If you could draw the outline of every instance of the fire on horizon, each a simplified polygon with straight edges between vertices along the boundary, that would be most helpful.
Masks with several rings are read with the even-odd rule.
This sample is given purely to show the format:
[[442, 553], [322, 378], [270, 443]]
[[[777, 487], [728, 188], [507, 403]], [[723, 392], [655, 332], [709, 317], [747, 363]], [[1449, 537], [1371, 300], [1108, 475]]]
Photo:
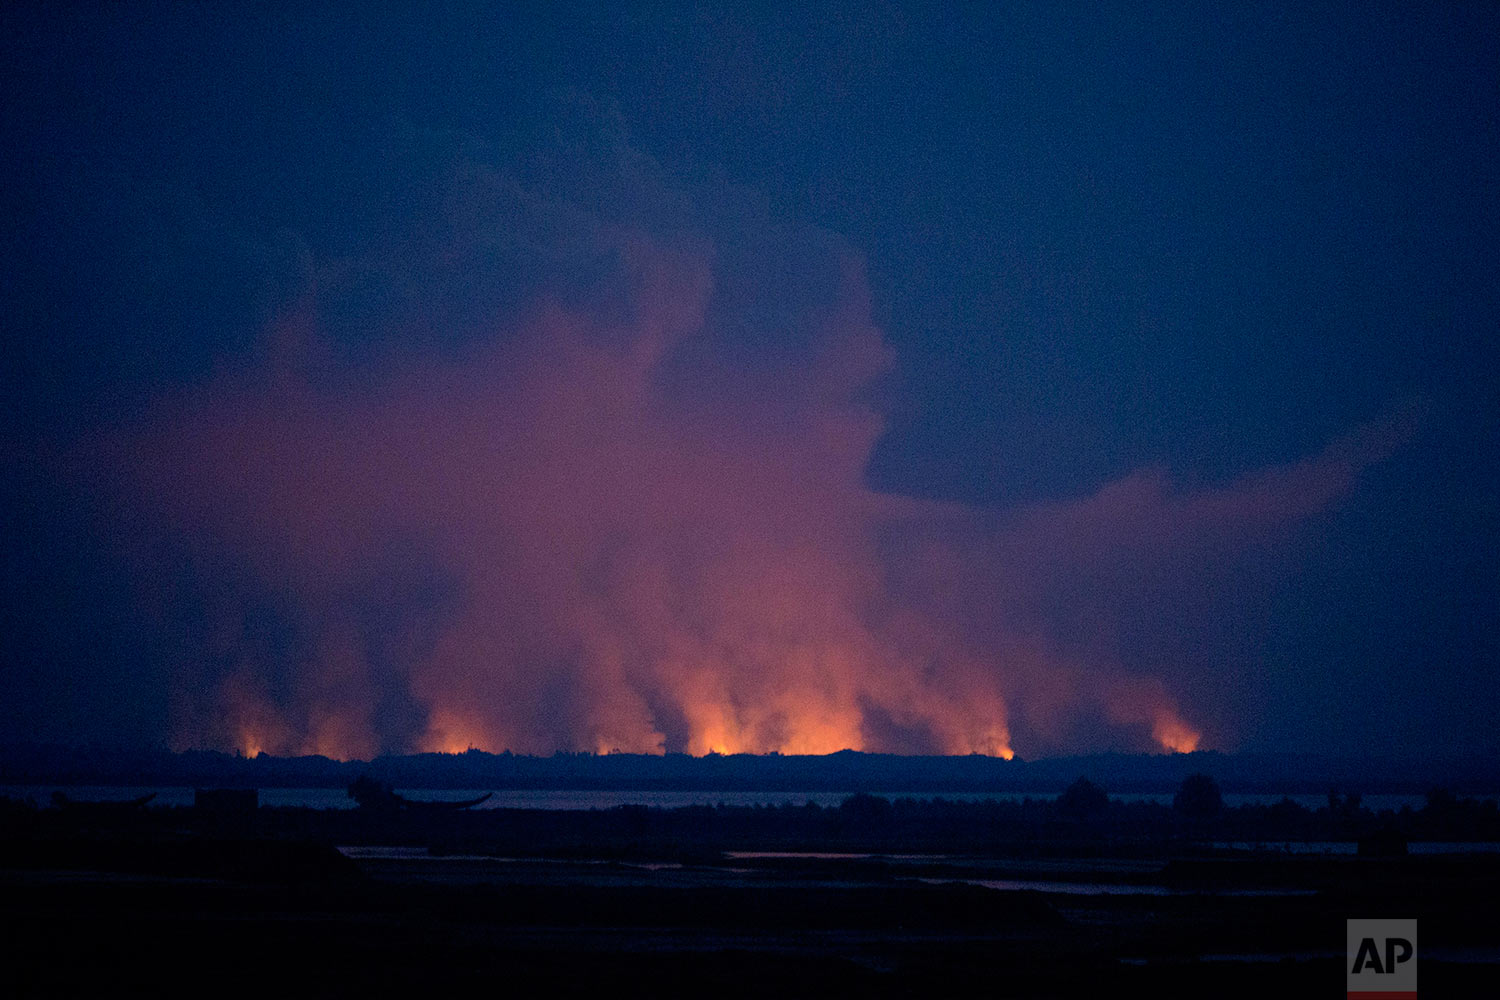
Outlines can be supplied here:
[[[1219, 489], [1177, 493], [1153, 475], [1133, 475], [1078, 502], [1005, 512], [878, 493], [863, 475], [883, 423], [860, 393], [892, 363], [882, 333], [871, 324], [863, 275], [850, 270], [806, 368], [749, 381], [736, 369], [696, 371], [686, 387], [668, 385], [663, 372], [707, 334], [714, 287], [708, 262], [630, 242], [631, 311], [623, 322], [552, 308], [453, 361], [394, 356], [350, 385], [320, 386], [294, 359], [322, 354], [314, 324], [293, 316], [267, 339], [280, 356], [213, 380], [158, 408], [127, 434], [104, 440], [92, 461], [115, 470], [119, 487], [203, 561], [227, 549], [276, 593], [292, 596], [310, 632], [286, 675], [242, 645], [215, 684], [203, 684], [188, 662], [176, 697], [175, 744], [360, 758], [390, 749], [821, 754], [844, 749], [1011, 756], [1015, 716], [1025, 718], [1032, 752], [1082, 717], [1139, 748], [1192, 751], [1202, 735], [1159, 678], [1068, 655], [1034, 616], [1053, 572], [1072, 587], [1105, 564], [1120, 572], [1208, 541], [1239, 546], [1326, 507], [1388, 445], [1393, 431], [1373, 429], [1292, 466], [1260, 472]], [[216, 612], [239, 642], [249, 613], [238, 593]]]
[[1085, 16], [1055, 4], [925, 8], [900, 4], [778, 10], [392, 6], [320, 12], [6, 5], [0, 78], [5, 364], [0, 439], [6, 627], [0, 646], [0, 742], [157, 745], [350, 758], [412, 751], [1018, 754], [1232, 750], [1494, 752], [1500, 656], [1500, 391], [1500, 200], [1497, 11], [1101, 7]]

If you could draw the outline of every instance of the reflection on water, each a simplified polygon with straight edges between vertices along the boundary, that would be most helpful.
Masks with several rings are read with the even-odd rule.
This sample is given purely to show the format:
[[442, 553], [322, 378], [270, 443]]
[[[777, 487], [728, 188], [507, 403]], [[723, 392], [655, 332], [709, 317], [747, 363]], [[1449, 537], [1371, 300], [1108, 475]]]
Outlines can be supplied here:
[[954, 879], [922, 878], [918, 880], [930, 884], [960, 883], [1007, 891], [1028, 891], [1076, 895], [1120, 895], [1153, 896], [1209, 895], [1218, 896], [1264, 896], [1275, 897], [1316, 895], [1316, 889], [1226, 889], [1212, 890], [1171, 888], [1159, 885], [1124, 883], [1078, 882], [1023, 879]]
[[724, 856], [740, 860], [751, 859], [868, 860], [877, 858], [883, 860], [942, 860], [945, 855], [884, 854], [864, 853], [820, 852], [758, 851], [726, 851]]
[[[1219, 849], [1259, 852], [1273, 852], [1293, 854], [1352, 856], [1358, 853], [1357, 841], [1222, 841], [1212, 842], [1207, 846]], [[1500, 853], [1500, 842], [1467, 842], [1411, 841], [1408, 845], [1408, 853], [1416, 855], [1440, 855], [1482, 853]]]
[[[608, 809], [624, 805], [641, 805], [659, 808], [677, 808], [699, 805], [753, 806], [814, 803], [827, 807], [840, 805], [851, 793], [840, 792], [671, 791], [591, 790], [500, 790], [475, 810], [506, 809], [568, 810]], [[151, 807], [185, 807], [194, 805], [194, 788], [187, 786], [157, 786], [11, 785], [0, 787], [0, 796], [34, 803], [42, 807], [51, 803], [54, 792], [61, 792], [74, 801], [127, 801], [155, 792]], [[260, 788], [260, 806], [276, 808], [351, 809], [356, 805], [343, 788]], [[397, 794], [418, 801], [455, 801], [481, 796], [491, 789], [424, 789], [396, 788]]]
[[[964, 858], [951, 867], [940, 855], [891, 855], [821, 852], [725, 852], [721, 861], [693, 863], [589, 858], [560, 858], [430, 854], [426, 848], [346, 846], [337, 849], [379, 879], [462, 884], [624, 884], [686, 887], [730, 884], [833, 885], [889, 885], [892, 881], [933, 885], [961, 884], [1008, 892], [1032, 892], [1078, 896], [1198, 896], [1279, 897], [1316, 895], [1316, 889], [1281, 887], [1173, 887], [1151, 880], [1160, 870], [1158, 862], [1122, 878], [1096, 862], [1067, 860], [1027, 863], [1009, 859]], [[838, 863], [852, 860], [880, 862], [876, 869], [853, 870]], [[1087, 871], [1094, 878], [1076, 878]], [[1023, 869], [1035, 866], [1034, 876]]]
[[[710, 805], [748, 806], [814, 803], [825, 808], [840, 805], [852, 792], [843, 791], [725, 791], [703, 790], [658, 791], [638, 790], [512, 790], [494, 791], [491, 799], [476, 808], [481, 810], [499, 808], [560, 810], [608, 809], [623, 805], [640, 805], [662, 808]], [[125, 801], [155, 792], [152, 807], [192, 806], [195, 790], [187, 786], [0, 785], [0, 795], [47, 805], [56, 790], [77, 801]], [[343, 787], [335, 788], [260, 788], [261, 806], [287, 808], [343, 809], [355, 807]], [[1050, 793], [968, 792], [873, 792], [878, 797], [893, 799], [945, 799], [958, 802], [1018, 802], [1028, 799], [1053, 799], [1062, 789]], [[1327, 805], [1326, 795], [1224, 794], [1226, 806], [1271, 805], [1286, 797], [1312, 811]], [[1376, 812], [1424, 807], [1424, 795], [1366, 795], [1362, 806]], [[412, 799], [430, 801], [476, 798], [492, 789], [397, 789], [397, 793]], [[1142, 802], [1171, 805], [1172, 793], [1115, 795], [1111, 798], [1123, 803]]]
[[[195, 790], [188, 786], [11, 785], [0, 787], [0, 797], [32, 802], [40, 806], [50, 805], [56, 792], [60, 792], [69, 799], [78, 802], [101, 802], [128, 801], [155, 793], [147, 808], [190, 807], [194, 804]], [[343, 788], [261, 788], [259, 792], [259, 804], [265, 807], [331, 809], [355, 808], [355, 804]], [[440, 798], [454, 793], [443, 792], [432, 794]]]

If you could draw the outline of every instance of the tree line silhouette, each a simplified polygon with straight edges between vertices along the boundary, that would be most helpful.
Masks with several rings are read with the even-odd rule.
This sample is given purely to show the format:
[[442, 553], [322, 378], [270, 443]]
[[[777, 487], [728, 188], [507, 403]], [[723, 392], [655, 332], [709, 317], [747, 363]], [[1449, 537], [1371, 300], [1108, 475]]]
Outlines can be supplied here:
[[630, 805], [588, 810], [401, 808], [372, 780], [355, 783], [362, 807], [336, 810], [251, 805], [238, 811], [65, 801], [50, 808], [12, 799], [0, 800], [0, 825], [8, 835], [43, 836], [119, 831], [268, 837], [342, 844], [392, 844], [512, 856], [633, 855], [694, 856], [721, 851], [1002, 852], [1128, 852], [1204, 842], [1250, 845], [1298, 841], [1368, 842], [1382, 853], [1402, 853], [1407, 841], [1500, 841], [1500, 816], [1495, 799], [1462, 798], [1442, 788], [1430, 792], [1423, 807], [1373, 811], [1355, 794], [1329, 793], [1325, 803], [1313, 809], [1288, 798], [1269, 804], [1226, 805], [1213, 777], [1197, 773], [1184, 779], [1171, 804], [1115, 798], [1089, 778], [1078, 778], [1059, 797], [976, 801], [942, 798], [887, 798], [859, 792], [835, 805], [699, 805], [671, 808]]

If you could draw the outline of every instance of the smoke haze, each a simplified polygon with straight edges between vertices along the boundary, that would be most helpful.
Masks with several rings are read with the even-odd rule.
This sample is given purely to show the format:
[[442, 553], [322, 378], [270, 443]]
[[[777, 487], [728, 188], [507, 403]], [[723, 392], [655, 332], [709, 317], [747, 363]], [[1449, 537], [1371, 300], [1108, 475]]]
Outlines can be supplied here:
[[996, 754], [1231, 745], [1239, 734], [1226, 722], [1236, 685], [1193, 676], [1193, 664], [1124, 662], [1121, 633], [1171, 628], [1208, 570], [1275, 542], [1338, 500], [1398, 433], [1367, 429], [1300, 462], [1202, 489], [1176, 489], [1164, 470], [1142, 470], [1076, 500], [1004, 510], [885, 494], [867, 485], [866, 467], [885, 426], [879, 401], [896, 358], [873, 318], [861, 260], [833, 235], [776, 221], [748, 193], [723, 185], [673, 186], [652, 163], [622, 147], [610, 159], [601, 196], [584, 203], [556, 186], [460, 156], [440, 173], [429, 223], [368, 256], [304, 265], [298, 287], [249, 353], [189, 388], [165, 394], [127, 428], [97, 433], [76, 455], [76, 469], [109, 496], [157, 627], [178, 637], [170, 670], [173, 745], [352, 757], [392, 751], [467, 749], [823, 753], [839, 750]]

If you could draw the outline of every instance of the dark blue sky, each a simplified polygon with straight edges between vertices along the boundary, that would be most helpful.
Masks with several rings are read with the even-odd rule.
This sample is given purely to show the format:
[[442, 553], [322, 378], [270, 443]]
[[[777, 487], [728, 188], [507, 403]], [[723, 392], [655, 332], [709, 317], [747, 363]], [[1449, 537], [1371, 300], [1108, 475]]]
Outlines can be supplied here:
[[[375, 601], [362, 581], [309, 599], [304, 577], [257, 562], [260, 542], [223, 536], [121, 495], [98, 447], [128, 467], [152, 428], [193, 424], [174, 400], [267, 365], [290, 315], [316, 330], [315, 381], [332, 394], [474, 348], [554, 302], [569, 313], [633, 325], [648, 301], [613, 241], [619, 233], [705, 264], [713, 281], [699, 337], [672, 349], [660, 372], [673, 413], [732, 408], [795, 425], [800, 406], [769, 390], [824, 355], [822, 318], [842, 312], [853, 266], [892, 362], [855, 388], [886, 420], [862, 473], [872, 493], [960, 503], [1006, 526], [1156, 475], [1172, 497], [1214, 496], [1377, 428], [1385, 443], [1324, 498], [1243, 537], [1217, 526], [1170, 558], [1132, 557], [1130, 572], [1100, 570], [1098, 548], [994, 585], [995, 672], [1017, 655], [1111, 677], [1154, 678], [1212, 746], [1431, 754], [1495, 752], [1500, 604], [1500, 10], [1493, 6], [976, 5], [956, 10], [868, 4], [746, 12], [708, 6], [286, 7], [7, 4], [0, 17], [0, 201], [3, 205], [4, 639], [0, 647], [0, 736], [23, 739], [182, 742], [184, 710], [199, 743], [233, 742], [181, 688], [250, 676], [292, 731], [317, 714], [290, 675], [311, 667], [332, 607], [355, 607], [376, 748], [414, 747], [438, 703], [419, 652], [377, 636], [448, 630], [430, 579], [465, 593], [465, 576], [425, 549], [409, 589]], [[1002, 685], [1018, 753], [1133, 745], [1112, 707], [1044, 723], [1033, 686], [1055, 691], [1039, 666], [1036, 684]], [[572, 660], [537, 703], [571, 747], [589, 715], [562, 691], [590, 673]], [[668, 749], [692, 745], [691, 709], [642, 694]], [[934, 722], [899, 722], [869, 746], [945, 747]], [[860, 687], [867, 734], [887, 731], [881, 693]], [[234, 605], [234, 641], [213, 640], [220, 606]], [[254, 661], [200, 675], [183, 661]]]

